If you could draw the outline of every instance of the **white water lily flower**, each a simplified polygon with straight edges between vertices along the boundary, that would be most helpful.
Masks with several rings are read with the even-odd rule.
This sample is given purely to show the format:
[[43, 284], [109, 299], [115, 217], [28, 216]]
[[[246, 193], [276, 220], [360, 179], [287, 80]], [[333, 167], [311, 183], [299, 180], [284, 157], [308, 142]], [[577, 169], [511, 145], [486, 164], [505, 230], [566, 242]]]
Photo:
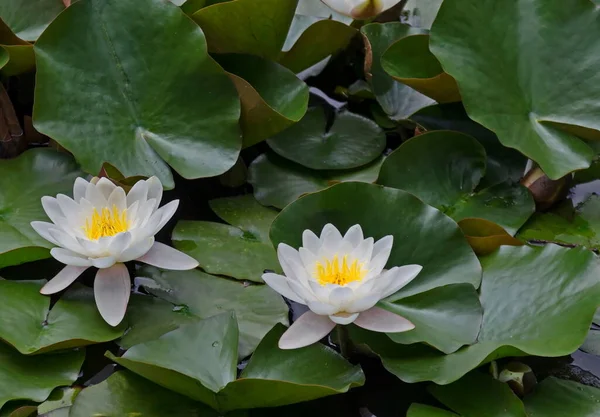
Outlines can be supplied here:
[[94, 283], [94, 295], [99, 312], [107, 323], [115, 327], [122, 321], [129, 301], [131, 284], [129, 274], [124, 262], [135, 260], [166, 269], [179, 270], [193, 269], [199, 265], [196, 260], [168, 246], [154, 241], [154, 236], [174, 214], [179, 204], [178, 200], [172, 201], [159, 209], [163, 188], [157, 177], [142, 181], [138, 181], [127, 195], [122, 187], [118, 187], [106, 178], [95, 178], [88, 182], [82, 178], [76, 178], [72, 199], [60, 193], [56, 198], [46, 196], [40, 201], [52, 223], [35, 221], [30, 224], [42, 237], [57, 246], [51, 250], [51, 255], [57, 260], [67, 265], [40, 290], [42, 294], [52, 294], [62, 291], [72, 283], [89, 267], [99, 268]]
[[367, 19], [375, 16], [399, 3], [401, 0], [320, 0], [325, 4], [337, 12], [355, 19]]
[[387, 236], [375, 242], [372, 237], [365, 239], [361, 227], [357, 225], [352, 226], [343, 237], [334, 225], [326, 224], [318, 238], [311, 230], [305, 230], [302, 237], [304, 245], [297, 250], [283, 243], [278, 246], [278, 257], [285, 276], [266, 272], [262, 277], [269, 286], [282, 295], [291, 300], [308, 306], [309, 310], [293, 323], [280, 339], [279, 347], [283, 349], [293, 349], [309, 345], [323, 338], [338, 324], [344, 325], [352, 323], [369, 330], [380, 332], [393, 333], [411, 330], [415, 327], [411, 322], [400, 316], [375, 306], [380, 300], [393, 294], [410, 282], [421, 272], [422, 265], [407, 265], [384, 270], [393, 245], [393, 236]]

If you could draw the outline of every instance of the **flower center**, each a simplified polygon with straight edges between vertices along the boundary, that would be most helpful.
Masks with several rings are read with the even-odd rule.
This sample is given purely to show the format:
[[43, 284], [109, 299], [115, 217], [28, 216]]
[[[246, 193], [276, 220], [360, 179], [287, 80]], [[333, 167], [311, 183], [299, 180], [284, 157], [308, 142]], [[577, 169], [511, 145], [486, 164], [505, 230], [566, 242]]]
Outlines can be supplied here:
[[332, 260], [326, 260], [323, 262], [316, 262], [316, 273], [317, 279], [320, 285], [333, 284], [344, 286], [351, 282], [362, 280], [366, 274], [367, 271], [363, 269], [363, 263], [359, 264], [357, 260], [355, 260], [350, 264], [348, 264], [347, 255], [343, 256], [341, 264], [337, 254], [335, 255]]
[[91, 218], [86, 219], [86, 223], [83, 228], [86, 235], [90, 240], [97, 240], [103, 237], [109, 236], [113, 236], [119, 233], [127, 231], [129, 227], [126, 210], [120, 211], [114, 204], [112, 209], [106, 208], [102, 208], [100, 213], [95, 207]]

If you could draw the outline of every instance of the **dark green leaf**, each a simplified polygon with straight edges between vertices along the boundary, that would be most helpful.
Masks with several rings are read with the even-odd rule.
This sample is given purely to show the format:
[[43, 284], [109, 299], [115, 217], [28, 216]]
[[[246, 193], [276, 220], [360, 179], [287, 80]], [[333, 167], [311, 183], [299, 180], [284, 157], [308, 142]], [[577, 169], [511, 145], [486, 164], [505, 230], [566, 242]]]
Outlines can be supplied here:
[[413, 404], [409, 409], [406, 417], [458, 417], [457, 415], [451, 412], [447, 411], [437, 408], [425, 405], [419, 404]]
[[549, 377], [536, 386], [535, 390], [532, 395], [526, 397], [524, 401], [528, 417], [562, 417], [566, 416], [589, 417], [598, 417], [600, 414], [600, 390], [571, 381], [561, 380], [553, 377]]
[[27, 1], [17, 0], [3, 0], [0, 4], [0, 17], [16, 36], [25, 41], [36, 41], [40, 35], [59, 13], [66, 8], [62, 0], [31, 0]]

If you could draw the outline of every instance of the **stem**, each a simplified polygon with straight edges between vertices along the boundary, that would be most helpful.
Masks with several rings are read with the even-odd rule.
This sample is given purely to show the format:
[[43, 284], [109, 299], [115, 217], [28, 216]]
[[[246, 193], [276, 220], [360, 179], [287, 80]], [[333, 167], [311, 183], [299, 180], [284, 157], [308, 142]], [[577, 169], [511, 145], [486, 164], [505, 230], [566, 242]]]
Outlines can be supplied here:
[[349, 359], [352, 352], [352, 344], [347, 327], [344, 325], [338, 325], [336, 329], [337, 333], [337, 340], [340, 350], [341, 355], [347, 359]]

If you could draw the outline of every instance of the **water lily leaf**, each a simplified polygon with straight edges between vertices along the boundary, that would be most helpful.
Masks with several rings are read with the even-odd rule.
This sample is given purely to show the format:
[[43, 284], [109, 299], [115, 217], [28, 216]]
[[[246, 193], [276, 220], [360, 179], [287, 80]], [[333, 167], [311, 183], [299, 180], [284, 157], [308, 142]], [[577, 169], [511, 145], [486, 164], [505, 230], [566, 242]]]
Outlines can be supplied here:
[[449, 103], [447, 104], [437, 104], [423, 108], [411, 115], [410, 119], [416, 122], [427, 130], [450, 130], [463, 132], [477, 139], [484, 147], [487, 155], [485, 176], [478, 186], [482, 188], [507, 181], [516, 182], [522, 177], [526, 163], [526, 158], [516, 150], [505, 147], [499, 141], [495, 134], [469, 118], [466, 113], [461, 103]]
[[524, 401], [528, 417], [559, 417], [570, 415], [581, 417], [597, 417], [599, 411], [598, 404], [600, 401], [600, 390], [596, 388], [580, 384], [576, 382], [558, 379], [554, 377], [549, 377], [537, 385], [533, 393], [525, 398]]
[[477, 259], [465, 239], [457, 224], [445, 215], [405, 191], [369, 184], [350, 182], [335, 185], [325, 190], [305, 196], [285, 208], [275, 220], [271, 228], [271, 239], [274, 245], [284, 242], [295, 248], [301, 247], [301, 234], [306, 228], [319, 233], [325, 224], [331, 223], [343, 232], [355, 224], [360, 224], [366, 236], [379, 239], [387, 235], [394, 235], [394, 244], [386, 267], [414, 264], [422, 265], [423, 269], [417, 278], [393, 296], [394, 301], [448, 284], [467, 283], [478, 288], [481, 277], [481, 268]]
[[[16, 402], [10, 402], [0, 410], [0, 417], [25, 417], [38, 416], [37, 411], [38, 407], [35, 405], [29, 405], [25, 402], [18, 401]], [[47, 416], [50, 417], [55, 417], [53, 416]]]
[[507, 384], [499, 381], [488, 375], [475, 371], [473, 371], [454, 383], [445, 386], [435, 385], [430, 386], [429, 390], [436, 399], [454, 411], [465, 416], [482, 416], [527, 417], [523, 404]]
[[[236, 381], [237, 350], [237, 328], [234, 315], [230, 313], [221, 315], [182, 327], [163, 336], [158, 340], [134, 347], [120, 358], [107, 354], [111, 359], [133, 371], [157, 383], [202, 402], [219, 411], [277, 406], [310, 400], [347, 391], [352, 387], [362, 385], [365, 378], [359, 365], [354, 367], [331, 349], [319, 344], [296, 350], [281, 350], [276, 345], [285, 328], [280, 324], [266, 335], [242, 373]], [[204, 357], [203, 361], [194, 360], [199, 356]]]
[[[232, 53], [251, 54], [274, 60], [278, 58], [283, 46], [294, 15], [298, 0], [263, 0], [258, 3], [253, 0], [236, 0], [216, 4], [201, 9], [191, 16], [200, 25], [206, 37], [210, 51], [218, 53]], [[224, 28], [232, 28], [225, 31]]]
[[536, 213], [531, 218], [519, 231], [517, 237], [527, 241], [553, 242], [565, 245], [583, 246], [592, 249], [600, 249], [600, 219], [598, 215], [600, 211], [600, 196], [592, 194], [586, 201], [574, 207], [569, 199], [547, 213]]
[[457, 222], [464, 233], [467, 240], [475, 252], [479, 256], [483, 256], [491, 253], [499, 247], [503, 245], [520, 246], [524, 243], [507, 233], [501, 226], [487, 220], [476, 218], [466, 218]]
[[60, 12], [64, 10], [65, 6], [62, 0], [35, 0], [31, 1], [11, 0], [5, 0], [0, 5], [0, 17], [3, 21], [17, 37], [25, 41], [36, 41], [41, 34]]
[[71, 194], [73, 183], [77, 176], [83, 175], [73, 160], [67, 155], [48, 149], [33, 149], [25, 152], [15, 159], [5, 160], [0, 160], [0, 268], [50, 257], [49, 250], [53, 245], [38, 235], [30, 226], [30, 221], [43, 220], [47, 218], [41, 204], [41, 197], [48, 195], [55, 195], [60, 193]]
[[403, 16], [406, 20], [407, 23], [414, 27], [430, 29], [434, 21], [442, 1], [443, 0], [408, 0], [403, 9]]
[[[574, 170], [589, 167], [594, 151], [577, 136], [588, 139], [599, 138], [598, 105], [588, 102], [596, 87], [595, 78], [590, 76], [588, 69], [596, 65], [587, 58], [599, 56], [598, 34], [596, 28], [598, 18], [596, 6], [588, 0], [576, 0], [566, 11], [561, 0], [522, 0], [515, 3], [471, 0], [458, 0], [442, 4], [431, 31], [430, 49], [439, 60], [446, 72], [456, 80], [466, 109], [471, 118], [496, 133], [503, 144], [516, 149], [538, 163], [550, 179], [557, 179]], [[564, 30], [569, 30], [576, 35], [565, 37]]]
[[109, 416], [132, 416], [137, 415], [147, 417], [215, 417], [219, 415], [201, 404], [154, 384], [127, 371], [122, 371], [113, 374], [106, 380], [97, 385], [84, 389], [77, 397], [69, 415], [70, 417]]
[[398, 22], [392, 22], [383, 24], [376, 23], [364, 25], [361, 29], [365, 46], [365, 75], [371, 86], [372, 91], [385, 113], [393, 120], [405, 119], [412, 114], [422, 108], [435, 103], [432, 99], [418, 92], [410, 87], [395, 80], [382, 68], [381, 57], [387, 48], [396, 41], [406, 36], [425, 32], [421, 29], [414, 28]]
[[459, 416], [449, 411], [444, 410], [430, 406], [426, 405], [418, 404], [412, 404], [407, 413], [407, 417], [459, 417]]
[[415, 137], [404, 143], [387, 157], [381, 169], [378, 183], [390, 187], [402, 189], [410, 192], [429, 204], [439, 209], [457, 221], [467, 218], [482, 218], [496, 223], [504, 228], [508, 233], [513, 234], [523, 225], [535, 209], [535, 204], [528, 190], [521, 185], [499, 184], [476, 193], [475, 189], [485, 172], [486, 155], [483, 146], [473, 138], [462, 133], [447, 131], [432, 131]]
[[94, 300], [92, 289], [80, 286], [74, 287], [67, 291], [54, 306], [50, 309], [51, 299], [39, 293], [45, 281], [20, 281], [0, 280], [0, 314], [3, 318], [0, 322], [0, 338], [13, 346], [23, 354], [39, 353], [88, 345], [113, 340], [121, 336], [124, 330], [123, 326], [115, 328], [105, 323], [97, 310]]
[[352, 170], [322, 171], [311, 170], [300, 165], [294, 164], [273, 153], [265, 153], [256, 158], [249, 167], [249, 175], [248, 182], [254, 187], [254, 196], [262, 205], [283, 208], [304, 194], [322, 190], [336, 183], [349, 181], [374, 182], [378, 177], [380, 168], [384, 158], [379, 158], [367, 165]]
[[[82, 389], [79, 387], [72, 388], [67, 388], [55, 389], [44, 403], [40, 404], [37, 408], [38, 414], [47, 414], [51, 417], [59, 416], [58, 411], [67, 409], [72, 406], [75, 399]], [[68, 416], [68, 412], [64, 415]]]
[[251, 194], [246, 196], [215, 200], [211, 201], [211, 206], [223, 220], [230, 221], [233, 225], [202, 221], [182, 221], [178, 222], [173, 232], [172, 239], [175, 247], [196, 259], [204, 270], [212, 274], [225, 275], [238, 279], [263, 282], [261, 277], [265, 270], [281, 271], [275, 250], [268, 238], [268, 232], [270, 225], [277, 214], [275, 210], [260, 205]]
[[137, 276], [148, 277], [154, 280], [154, 286], [143, 285], [147, 291], [164, 300], [173, 304], [187, 313], [203, 319], [228, 311], [235, 311], [239, 328], [239, 345], [238, 352], [241, 358], [245, 357], [252, 353], [265, 334], [277, 323], [287, 324], [288, 308], [283, 299], [269, 287], [264, 285], [248, 285], [244, 283], [206, 274], [198, 270], [184, 271], [162, 271], [155, 268], [144, 268]]
[[35, 68], [35, 58], [32, 45], [0, 45], [0, 69], [5, 76], [12, 76], [31, 71]]
[[[226, 74], [208, 55], [202, 31], [174, 4], [159, 0], [143, 0], [132, 2], [93, 0], [75, 2], [51, 24], [35, 45], [37, 68], [33, 121], [36, 129], [54, 139], [62, 146], [72, 152], [85, 170], [96, 174], [105, 161], [119, 169], [125, 176], [140, 175], [157, 175], [168, 189], [174, 186], [169, 165], [185, 178], [209, 177], [221, 174], [235, 164], [241, 145], [238, 123], [240, 105], [236, 90]], [[56, 102], [62, 96], [64, 102]]]
[[83, 350], [37, 356], [24, 356], [6, 344], [0, 343], [0, 409], [10, 400], [29, 400], [37, 402], [42, 402], [47, 398], [55, 387], [67, 385], [71, 385], [78, 377], [79, 371], [84, 359], [85, 354]]
[[409, 86], [440, 103], [459, 102], [461, 98], [455, 80], [443, 70], [438, 60], [429, 50], [429, 34], [417, 34], [402, 38], [391, 45], [383, 54], [381, 58], [381, 64], [383, 69], [396, 80]]
[[336, 170], [356, 168], [365, 165], [374, 160], [383, 152], [386, 142], [386, 138], [382, 129], [373, 121], [362, 116], [345, 111], [336, 114], [330, 127], [323, 107], [313, 107], [308, 110], [306, 114], [299, 123], [271, 138], [267, 142], [274, 151], [283, 157], [311, 169], [320, 170]]
[[354, 331], [352, 337], [359, 343], [365, 344], [381, 356], [385, 368], [406, 382], [431, 380], [439, 384], [447, 384], [455, 381], [482, 363], [508, 356], [530, 355], [556, 357], [570, 354], [582, 344], [588, 332], [600, 295], [600, 285], [597, 278], [600, 270], [596, 256], [591, 252], [580, 248], [568, 249], [553, 245], [542, 248], [503, 246], [497, 251], [481, 259], [484, 270], [480, 298], [484, 313], [482, 327], [476, 343], [449, 355], [442, 355], [423, 345], [403, 346], [387, 341], [375, 333]]
[[309, 95], [308, 86], [287, 69], [276, 63], [259, 57], [248, 55], [219, 55], [218, 61], [230, 75], [240, 95], [242, 109], [240, 121], [243, 134], [243, 147], [249, 147], [282, 131], [301, 120], [307, 110]]

